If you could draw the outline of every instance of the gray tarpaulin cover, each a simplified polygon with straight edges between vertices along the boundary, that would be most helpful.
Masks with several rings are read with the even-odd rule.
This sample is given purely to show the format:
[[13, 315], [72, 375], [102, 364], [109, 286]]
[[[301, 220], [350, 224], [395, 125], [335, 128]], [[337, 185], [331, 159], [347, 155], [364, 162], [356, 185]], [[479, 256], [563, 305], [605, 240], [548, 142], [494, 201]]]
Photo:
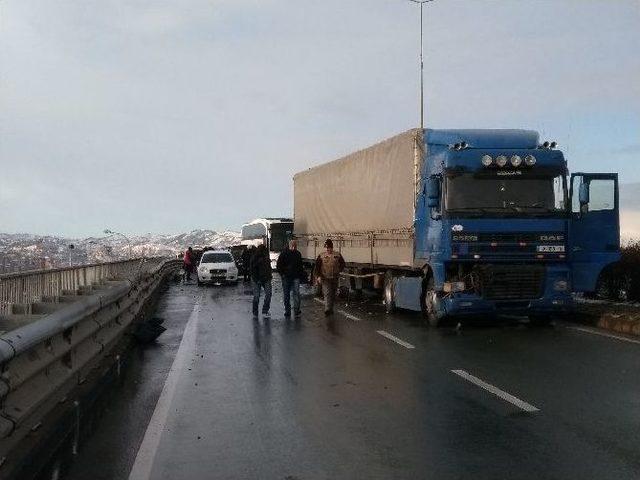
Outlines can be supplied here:
[[294, 232], [299, 238], [299, 248], [304, 258], [312, 259], [319, 254], [326, 236], [332, 237], [335, 245], [348, 263], [376, 266], [383, 265], [409, 267], [413, 266], [413, 238], [411, 234], [413, 226], [414, 178], [414, 143], [417, 130], [413, 129], [377, 144], [339, 159], [294, 175]]
[[414, 139], [417, 131], [413, 129], [365, 149], [294, 175], [294, 228], [296, 234], [327, 234], [374, 231], [411, 228], [413, 224], [414, 168]]

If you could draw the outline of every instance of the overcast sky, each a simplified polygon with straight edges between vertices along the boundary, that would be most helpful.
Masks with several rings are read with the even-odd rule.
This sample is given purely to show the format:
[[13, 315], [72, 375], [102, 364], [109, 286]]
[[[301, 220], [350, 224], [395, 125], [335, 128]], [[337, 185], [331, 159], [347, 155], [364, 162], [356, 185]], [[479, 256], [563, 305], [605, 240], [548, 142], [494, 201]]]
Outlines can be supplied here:
[[[292, 174], [413, 127], [418, 122], [418, 19], [416, 6], [405, 0], [39, 0], [1, 0], [0, 15], [0, 231], [85, 236], [99, 233], [106, 227], [128, 233], [188, 231], [195, 228], [234, 229], [253, 217], [290, 215], [292, 211]], [[426, 126], [435, 128], [476, 127], [531, 128], [560, 143], [573, 170], [619, 171], [623, 182], [640, 181], [640, 0], [605, 0], [438, 0], [426, 6]]]

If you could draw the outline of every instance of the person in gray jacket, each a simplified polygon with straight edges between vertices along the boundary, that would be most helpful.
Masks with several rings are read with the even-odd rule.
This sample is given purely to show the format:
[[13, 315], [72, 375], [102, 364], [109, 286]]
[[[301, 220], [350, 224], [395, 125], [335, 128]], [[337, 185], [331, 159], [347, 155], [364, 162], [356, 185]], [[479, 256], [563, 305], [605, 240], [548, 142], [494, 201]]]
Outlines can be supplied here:
[[324, 311], [326, 315], [332, 315], [340, 273], [345, 267], [345, 262], [341, 254], [333, 250], [333, 243], [331, 239], [327, 239], [324, 245], [326, 250], [317, 257], [315, 267], [315, 276], [320, 279], [322, 285], [322, 289], [325, 305]]

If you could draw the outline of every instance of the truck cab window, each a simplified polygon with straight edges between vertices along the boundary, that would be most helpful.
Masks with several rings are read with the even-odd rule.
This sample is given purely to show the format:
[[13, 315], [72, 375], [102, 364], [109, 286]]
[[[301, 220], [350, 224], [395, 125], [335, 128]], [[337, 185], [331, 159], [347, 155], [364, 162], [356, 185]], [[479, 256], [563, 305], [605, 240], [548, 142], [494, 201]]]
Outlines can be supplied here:
[[589, 211], [598, 211], [613, 210], [615, 207], [615, 182], [610, 179], [594, 179], [590, 181], [589, 188]]

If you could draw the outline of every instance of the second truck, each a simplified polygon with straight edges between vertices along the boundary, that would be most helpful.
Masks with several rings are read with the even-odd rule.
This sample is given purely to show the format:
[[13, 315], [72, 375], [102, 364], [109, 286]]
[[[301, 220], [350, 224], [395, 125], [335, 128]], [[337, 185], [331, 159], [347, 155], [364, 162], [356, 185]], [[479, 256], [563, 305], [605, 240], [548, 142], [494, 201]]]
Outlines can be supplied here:
[[387, 310], [399, 308], [421, 311], [430, 324], [435, 326], [450, 317], [504, 314], [527, 315], [534, 323], [547, 323], [553, 314], [569, 312], [573, 306], [572, 292], [594, 292], [601, 270], [619, 259], [618, 179], [615, 173], [574, 173], [570, 175], [564, 155], [553, 142], [541, 142], [536, 132], [523, 130], [411, 130], [336, 160], [294, 175], [294, 233], [303, 257], [310, 265], [322, 249], [325, 238], [332, 238], [336, 249], [341, 252], [348, 266], [343, 278], [345, 287], [358, 290], [367, 286], [381, 289]]

